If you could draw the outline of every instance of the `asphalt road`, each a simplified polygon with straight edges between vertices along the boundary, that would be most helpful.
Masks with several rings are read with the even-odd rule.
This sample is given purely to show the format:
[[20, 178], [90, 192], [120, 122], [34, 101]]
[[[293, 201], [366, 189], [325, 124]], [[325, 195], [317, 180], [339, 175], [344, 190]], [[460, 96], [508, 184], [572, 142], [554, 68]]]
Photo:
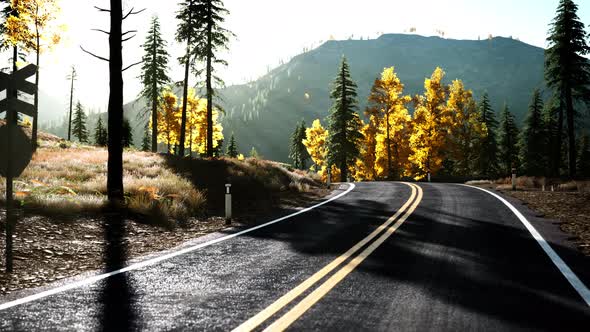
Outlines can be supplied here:
[[[186, 246], [204, 246], [196, 250], [71, 289], [59, 289], [54, 294], [2, 309], [0, 300], [0, 330], [20, 331], [69, 330], [230, 330], [269, 329], [358, 331], [363, 330], [392, 331], [508, 331], [531, 330], [590, 331], [590, 308], [513, 212], [495, 197], [477, 189], [451, 184], [425, 184], [377, 183], [357, 183], [353, 191], [331, 202], [283, 221], [219, 242], [225, 234], [214, 234], [197, 240]], [[553, 224], [539, 220], [524, 207], [515, 204], [583, 283], [590, 285], [589, 261], [575, 251]], [[76, 279], [41, 290], [26, 291], [15, 295], [21, 298], [60, 286], [67, 287]], [[116, 248], [109, 248], [116, 264], [121, 255]], [[204, 245], [210, 240], [218, 243]]]

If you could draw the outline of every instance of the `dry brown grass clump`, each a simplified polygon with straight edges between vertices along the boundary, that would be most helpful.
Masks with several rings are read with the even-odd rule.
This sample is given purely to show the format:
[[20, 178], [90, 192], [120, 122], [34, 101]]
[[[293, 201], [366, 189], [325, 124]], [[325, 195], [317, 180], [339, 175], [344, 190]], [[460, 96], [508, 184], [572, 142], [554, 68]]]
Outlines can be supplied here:
[[[56, 214], [76, 214], [84, 212], [99, 212], [106, 204], [106, 187], [107, 153], [105, 149], [86, 146], [59, 147], [57, 143], [47, 147], [39, 149], [28, 168], [15, 182], [15, 196], [25, 208], [31, 208], [43, 213]], [[164, 158], [160, 155], [129, 150], [124, 153], [124, 184], [128, 206], [131, 212], [149, 216], [154, 214], [175, 219], [182, 219], [203, 212], [205, 198], [203, 194], [194, 188], [191, 182], [175, 173], [168, 167]], [[0, 181], [0, 192], [5, 192], [5, 181]]]

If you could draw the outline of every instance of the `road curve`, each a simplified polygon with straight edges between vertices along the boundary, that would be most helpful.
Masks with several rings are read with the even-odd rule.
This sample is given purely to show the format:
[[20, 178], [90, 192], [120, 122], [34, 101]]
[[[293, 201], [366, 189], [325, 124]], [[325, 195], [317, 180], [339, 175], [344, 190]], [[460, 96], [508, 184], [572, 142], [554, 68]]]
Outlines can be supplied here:
[[[254, 329], [287, 327], [293, 330], [392, 330], [447, 331], [470, 330], [496, 331], [509, 330], [583, 330], [590, 326], [590, 309], [511, 210], [494, 196], [474, 188], [450, 184], [408, 184], [387, 182], [357, 183], [354, 190], [338, 199], [309, 211], [266, 227], [147, 266], [0, 311], [0, 330], [20, 331], [71, 330], [248, 330], [244, 323], [255, 321]], [[551, 226], [535, 223], [536, 219], [527, 209], [517, 205], [584, 284], [589, 285], [588, 261], [575, 252]], [[195, 241], [199, 243], [223, 236], [216, 234]], [[32, 290], [18, 294], [24, 297], [40, 290]]]

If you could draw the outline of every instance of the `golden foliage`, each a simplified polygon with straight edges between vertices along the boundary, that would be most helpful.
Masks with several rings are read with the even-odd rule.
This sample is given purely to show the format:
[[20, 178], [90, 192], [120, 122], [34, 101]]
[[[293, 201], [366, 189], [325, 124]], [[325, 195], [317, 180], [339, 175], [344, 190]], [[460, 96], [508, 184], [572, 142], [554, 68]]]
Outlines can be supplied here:
[[8, 17], [6, 23], [6, 42], [9, 46], [18, 45], [28, 51], [42, 52], [44, 50], [49, 50], [61, 41], [61, 33], [65, 28], [54, 23], [60, 10], [57, 0], [11, 0], [11, 6], [19, 13], [18, 17], [12, 16]]
[[[182, 110], [179, 104], [177, 96], [169, 89], [165, 89], [160, 97], [158, 113], [158, 141], [168, 145], [168, 153], [172, 153], [172, 148], [180, 143], [180, 134]], [[187, 98], [187, 112], [186, 135], [185, 147], [197, 153], [205, 153], [206, 149], [207, 111], [207, 100], [196, 96], [194, 89], [190, 89]], [[223, 139], [222, 126], [218, 123], [219, 111], [215, 108], [213, 111], [213, 147], [216, 148]]]
[[456, 173], [464, 176], [469, 175], [473, 168], [473, 164], [482, 138], [487, 137], [487, 129], [484, 123], [481, 122], [480, 114], [477, 109], [475, 101], [471, 90], [465, 90], [462, 80], [454, 80], [449, 89], [449, 98], [447, 104], [447, 108], [451, 113], [453, 125], [451, 127], [449, 146], [449, 156], [456, 161], [454, 168]]
[[430, 78], [426, 79], [424, 84], [425, 90], [424, 96], [417, 96], [416, 101], [416, 107], [413, 119], [413, 129], [409, 140], [412, 151], [409, 157], [410, 162], [414, 164], [418, 172], [412, 176], [416, 179], [422, 179], [429, 173], [435, 173], [441, 168], [444, 157], [443, 149], [446, 146], [448, 134], [453, 123], [451, 115], [446, 105], [447, 88], [443, 85], [442, 80], [445, 74], [441, 68], [437, 67]]

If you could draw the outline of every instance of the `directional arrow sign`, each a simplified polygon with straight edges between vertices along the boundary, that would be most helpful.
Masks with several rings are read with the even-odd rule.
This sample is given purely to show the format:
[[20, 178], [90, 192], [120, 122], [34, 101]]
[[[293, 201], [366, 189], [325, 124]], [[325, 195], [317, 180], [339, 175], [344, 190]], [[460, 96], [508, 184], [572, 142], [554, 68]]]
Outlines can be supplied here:
[[26, 81], [26, 78], [36, 74], [36, 66], [31, 64], [23, 68], [12, 74], [0, 73], [0, 92], [9, 88], [18, 90], [33, 95], [37, 90], [36, 85], [30, 82]]
[[34, 116], [34, 107], [35, 106], [13, 97], [0, 101], [0, 114], [10, 109], [29, 116], [32, 117]]
[[36, 74], [36, 70], [37, 70], [36, 66], [32, 64], [30, 64], [25, 67], [20, 69], [15, 73], [13, 75], [14, 79], [18, 81], [19, 80], [25, 80], [30, 77]]

